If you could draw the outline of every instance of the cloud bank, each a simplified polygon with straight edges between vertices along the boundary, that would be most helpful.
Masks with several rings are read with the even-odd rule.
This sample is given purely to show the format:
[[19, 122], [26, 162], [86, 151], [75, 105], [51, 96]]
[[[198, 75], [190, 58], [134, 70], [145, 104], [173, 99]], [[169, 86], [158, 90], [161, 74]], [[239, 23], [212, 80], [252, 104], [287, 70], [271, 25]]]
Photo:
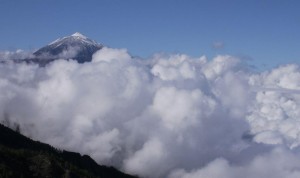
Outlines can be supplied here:
[[193, 178], [222, 177], [300, 177], [299, 145], [300, 141], [300, 66], [291, 64], [260, 73], [253, 73], [244, 62], [233, 56], [221, 55], [209, 60], [205, 57], [193, 58], [183, 54], [173, 54], [169, 55], [157, 54], [149, 59], [133, 59], [125, 49], [104, 48], [94, 54], [92, 62], [79, 64], [75, 61], [57, 60], [43, 68], [30, 64], [0, 64], [0, 108], [1, 122], [12, 127], [19, 125], [22, 133], [33, 138], [53, 145], [59, 148], [75, 151], [92, 156], [98, 163], [115, 166], [129, 173], [145, 177]]
[[20, 49], [19, 49], [15, 51], [0, 51], [0, 61], [15, 60], [19, 60], [33, 57], [32, 52], [25, 51]]

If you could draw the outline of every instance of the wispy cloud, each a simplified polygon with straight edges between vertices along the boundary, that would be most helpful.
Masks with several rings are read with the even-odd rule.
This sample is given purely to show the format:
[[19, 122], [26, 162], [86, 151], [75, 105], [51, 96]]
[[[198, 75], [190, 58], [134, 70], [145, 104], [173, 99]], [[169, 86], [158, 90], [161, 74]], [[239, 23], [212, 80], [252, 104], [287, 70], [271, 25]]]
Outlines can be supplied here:
[[220, 41], [216, 41], [212, 43], [212, 48], [215, 49], [223, 49], [225, 46], [224, 42]]

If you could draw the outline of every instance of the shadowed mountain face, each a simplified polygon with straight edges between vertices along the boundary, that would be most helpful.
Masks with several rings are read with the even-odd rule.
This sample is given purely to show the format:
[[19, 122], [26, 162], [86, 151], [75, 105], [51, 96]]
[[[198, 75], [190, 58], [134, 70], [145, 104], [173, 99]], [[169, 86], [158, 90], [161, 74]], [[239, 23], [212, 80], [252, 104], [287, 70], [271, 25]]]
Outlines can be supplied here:
[[96, 163], [93, 159], [86, 155], [82, 156], [78, 153], [71, 152], [62, 150], [58, 150], [49, 145], [40, 142], [34, 141], [0, 124], [0, 177], [3, 178], [19, 177], [28, 178], [48, 178], [52, 177], [59, 178], [137, 178], [133, 176], [125, 174], [112, 167], [101, 166]]
[[80, 63], [88, 62], [92, 60], [92, 55], [97, 51], [104, 47], [103, 46], [103, 45], [96, 42], [77, 32], [73, 34], [73, 35], [61, 38], [58, 39], [54, 41], [46, 46], [41, 48], [32, 54], [36, 57], [31, 59], [27, 59], [26, 61], [31, 62], [38, 63], [42, 66], [46, 65], [48, 63], [57, 59], [73, 59], [79, 62]]

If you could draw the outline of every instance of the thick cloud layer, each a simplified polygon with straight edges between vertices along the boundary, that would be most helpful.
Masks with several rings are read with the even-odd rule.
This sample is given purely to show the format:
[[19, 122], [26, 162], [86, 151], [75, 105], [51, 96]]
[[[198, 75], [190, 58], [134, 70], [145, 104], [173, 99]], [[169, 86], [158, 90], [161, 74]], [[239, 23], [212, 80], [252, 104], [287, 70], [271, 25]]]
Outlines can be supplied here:
[[12, 127], [19, 126], [22, 133], [31, 137], [51, 144], [57, 147], [91, 155], [98, 163], [115, 166], [129, 173], [145, 177], [191, 178], [196, 177], [259, 177], [300, 177], [299, 154], [300, 136], [300, 68], [296, 65], [287, 65], [262, 73], [251, 73], [246, 64], [237, 58], [227, 55], [218, 56], [208, 61], [206, 57], [194, 58], [179, 54], [170, 55], [156, 54], [150, 59], [132, 59], [125, 49], [104, 48], [94, 54], [92, 62], [79, 64], [75, 61], [57, 60], [42, 68], [34, 65], [22, 64], [0, 64], [0, 106], [1, 122]]
[[299, 163], [300, 163], [299, 154], [295, 154], [281, 148], [277, 148], [266, 154], [259, 155], [252, 160], [248, 163], [242, 166], [238, 165], [231, 165], [226, 159], [220, 158], [214, 160], [204, 167], [200, 169], [192, 171], [188, 173], [183, 170], [179, 170], [175, 171], [171, 174], [170, 178], [221, 178], [239, 178], [243, 177], [248, 178], [263, 178], [267, 177], [278, 178], [296, 178], [300, 176]]

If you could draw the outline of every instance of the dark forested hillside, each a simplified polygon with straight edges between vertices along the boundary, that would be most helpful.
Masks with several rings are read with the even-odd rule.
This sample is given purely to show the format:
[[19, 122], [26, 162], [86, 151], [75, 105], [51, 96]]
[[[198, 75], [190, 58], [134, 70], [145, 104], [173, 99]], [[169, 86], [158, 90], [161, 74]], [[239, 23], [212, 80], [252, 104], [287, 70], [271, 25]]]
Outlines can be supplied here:
[[59, 178], [127, 178], [133, 178], [135, 177], [123, 173], [114, 168], [99, 165], [87, 155], [82, 156], [78, 153], [58, 150], [51, 146], [40, 142], [34, 141], [0, 124], [0, 177], [3, 178], [52, 178], [52, 177]]

